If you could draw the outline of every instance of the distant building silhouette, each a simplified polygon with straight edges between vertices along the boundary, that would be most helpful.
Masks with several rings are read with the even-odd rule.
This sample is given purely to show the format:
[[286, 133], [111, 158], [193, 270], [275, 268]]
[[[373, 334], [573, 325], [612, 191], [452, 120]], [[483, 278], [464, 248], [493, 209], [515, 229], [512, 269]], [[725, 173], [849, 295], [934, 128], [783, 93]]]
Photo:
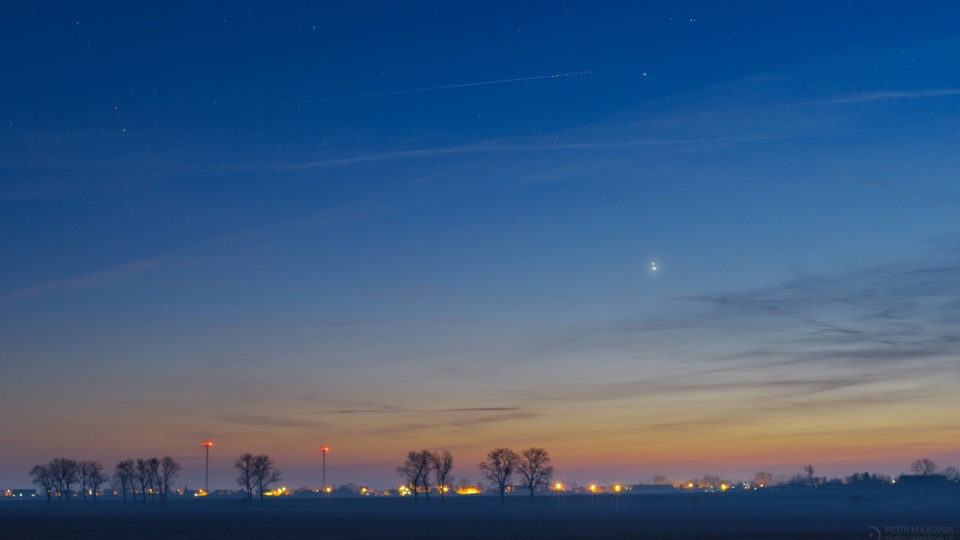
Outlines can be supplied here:
[[913, 489], [939, 490], [956, 488], [960, 487], [958, 483], [950, 480], [944, 475], [901, 475], [897, 480], [897, 485], [902, 488]]

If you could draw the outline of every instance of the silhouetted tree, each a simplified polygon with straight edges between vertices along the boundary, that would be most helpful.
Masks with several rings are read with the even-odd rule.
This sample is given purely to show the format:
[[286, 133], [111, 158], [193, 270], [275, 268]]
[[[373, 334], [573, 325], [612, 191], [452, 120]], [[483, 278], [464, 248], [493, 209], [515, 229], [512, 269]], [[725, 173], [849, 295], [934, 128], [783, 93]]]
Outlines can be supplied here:
[[83, 499], [86, 503], [88, 492], [93, 494], [95, 503], [98, 497], [97, 492], [102, 484], [108, 479], [104, 474], [102, 464], [95, 461], [88, 461], [84, 460], [79, 462], [78, 467], [78, 480]]
[[424, 450], [419, 452], [415, 451], [409, 451], [407, 457], [403, 464], [397, 467], [396, 471], [406, 479], [412, 487], [415, 500], [416, 501], [418, 496], [418, 492], [421, 485], [428, 486], [425, 480], [428, 476], [431, 468], [430, 451]]
[[812, 465], [808, 465], [804, 467], [804, 472], [806, 476], [807, 485], [813, 486], [816, 484], [815, 479], [814, 473], [814, 469]]
[[30, 471], [29, 473], [32, 478], [32, 482], [41, 487], [45, 492], [47, 497], [48, 503], [52, 502], [52, 493], [56, 485], [56, 480], [48, 465], [35, 465]]
[[146, 498], [148, 491], [152, 485], [151, 469], [149, 460], [138, 458], [135, 463], [134, 476], [135, 481], [140, 487], [140, 495], [143, 502], [146, 503]]
[[960, 480], [960, 472], [957, 468], [952, 466], [949, 466], [943, 469], [942, 473], [947, 479], [951, 481], [955, 481]]
[[430, 499], [430, 493], [432, 489], [431, 478], [431, 473], [433, 468], [432, 453], [427, 450], [422, 450], [420, 458], [426, 465], [425, 469], [421, 477], [421, 486], [426, 497], [426, 501], [429, 505]]
[[78, 481], [78, 465], [76, 461], [68, 458], [54, 458], [48, 465], [53, 477], [58, 491], [57, 495], [59, 503], [62, 497], [66, 497], [67, 502], [69, 502], [69, 497], [72, 485]]
[[260, 496], [261, 503], [263, 502], [264, 494], [271, 484], [278, 482], [282, 479], [282, 472], [276, 468], [271, 458], [267, 455], [256, 455], [253, 460], [254, 484], [258, 487]]
[[554, 468], [550, 465], [551, 459], [546, 449], [533, 447], [523, 451], [516, 467], [522, 476], [524, 485], [528, 488], [532, 504], [536, 488], [542, 485], [548, 485], [553, 476]]
[[166, 502], [170, 485], [174, 482], [179, 473], [182, 469], [182, 465], [169, 456], [165, 456], [159, 461], [158, 478], [160, 486], [161, 501]]
[[909, 468], [914, 475], [927, 476], [935, 474], [937, 466], [932, 460], [925, 458], [914, 461]]
[[246, 453], [237, 458], [233, 466], [238, 470], [237, 484], [246, 490], [248, 500], [252, 500], [252, 495], [256, 477], [255, 470], [254, 457], [251, 453]]
[[753, 481], [754, 485], [762, 487], [767, 486], [772, 486], [774, 483], [774, 475], [771, 473], [763, 471], [758, 471], [754, 476]]
[[479, 464], [479, 468], [483, 476], [488, 479], [496, 485], [501, 497], [501, 502], [504, 502], [505, 492], [510, 479], [515, 468], [520, 458], [518, 454], [507, 448], [497, 448], [488, 452], [486, 460]]
[[889, 477], [881, 474], [871, 474], [867, 471], [862, 473], [855, 473], [845, 479], [845, 483], [851, 486], [858, 487], [880, 487], [890, 485], [891, 481]]
[[156, 457], [147, 459], [147, 462], [151, 500], [155, 502], [157, 493], [160, 491], [160, 460]]
[[431, 463], [431, 467], [434, 472], [441, 498], [441, 504], [445, 503], [445, 489], [448, 489], [449, 485], [454, 480], [450, 474], [453, 466], [453, 458], [451, 452], [444, 450], [440, 453], [430, 453], [429, 458]]
[[136, 500], [135, 481], [136, 467], [133, 460], [128, 459], [120, 462], [116, 465], [113, 475], [114, 481], [120, 486], [124, 501], [126, 503], [128, 487], [131, 489], [135, 502]]

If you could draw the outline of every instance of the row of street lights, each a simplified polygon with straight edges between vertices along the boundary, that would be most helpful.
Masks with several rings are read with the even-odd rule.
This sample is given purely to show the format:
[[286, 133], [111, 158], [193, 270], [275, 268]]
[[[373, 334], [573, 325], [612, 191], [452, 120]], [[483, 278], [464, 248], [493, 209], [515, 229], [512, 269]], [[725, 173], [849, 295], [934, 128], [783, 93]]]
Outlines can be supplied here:
[[[205, 475], [204, 492], [209, 494], [208, 480], [209, 482], [209, 456], [210, 448], [215, 444], [211, 441], [206, 441], [201, 444], [205, 449]], [[325, 491], [329, 492], [326, 481], [325, 472], [325, 466], [326, 456], [330, 449], [329, 446], [324, 446], [318, 449], [322, 454], [323, 458], [322, 463], [322, 480]]]

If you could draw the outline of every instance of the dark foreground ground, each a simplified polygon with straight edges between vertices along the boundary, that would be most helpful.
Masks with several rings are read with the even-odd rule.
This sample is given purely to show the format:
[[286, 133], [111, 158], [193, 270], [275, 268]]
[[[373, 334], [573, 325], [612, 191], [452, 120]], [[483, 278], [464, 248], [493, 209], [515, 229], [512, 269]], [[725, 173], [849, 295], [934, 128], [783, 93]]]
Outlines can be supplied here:
[[509, 540], [542, 538], [571, 539], [695, 538], [792, 539], [960, 540], [960, 495], [959, 491], [906, 493], [892, 490], [878, 493], [760, 492], [701, 494], [562, 496], [539, 497], [534, 505], [522, 497], [508, 498], [503, 506], [497, 497], [451, 497], [443, 507], [435, 496], [427, 505], [422, 497], [416, 505], [411, 498], [272, 499], [251, 504], [237, 500], [171, 500], [168, 504], [114, 501], [55, 503], [35, 500], [0, 502], [0, 539], [233, 539], [371, 539], [386, 538], [465, 539], [500, 538]]

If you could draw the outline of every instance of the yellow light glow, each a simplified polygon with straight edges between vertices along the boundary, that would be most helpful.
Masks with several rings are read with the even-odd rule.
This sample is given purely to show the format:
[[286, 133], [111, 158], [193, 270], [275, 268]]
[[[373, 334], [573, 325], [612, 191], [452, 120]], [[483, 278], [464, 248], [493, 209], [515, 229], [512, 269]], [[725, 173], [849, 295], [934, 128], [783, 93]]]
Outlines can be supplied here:
[[557, 482], [554, 486], [554, 489], [558, 491], [562, 491], [564, 488], [563, 484], [561, 482]]
[[289, 491], [284, 487], [280, 487], [275, 490], [269, 491], [263, 493], [264, 496], [272, 497], [290, 495]]
[[622, 487], [620, 484], [616, 484], [614, 487], [614, 491], [619, 493], [622, 489]]

